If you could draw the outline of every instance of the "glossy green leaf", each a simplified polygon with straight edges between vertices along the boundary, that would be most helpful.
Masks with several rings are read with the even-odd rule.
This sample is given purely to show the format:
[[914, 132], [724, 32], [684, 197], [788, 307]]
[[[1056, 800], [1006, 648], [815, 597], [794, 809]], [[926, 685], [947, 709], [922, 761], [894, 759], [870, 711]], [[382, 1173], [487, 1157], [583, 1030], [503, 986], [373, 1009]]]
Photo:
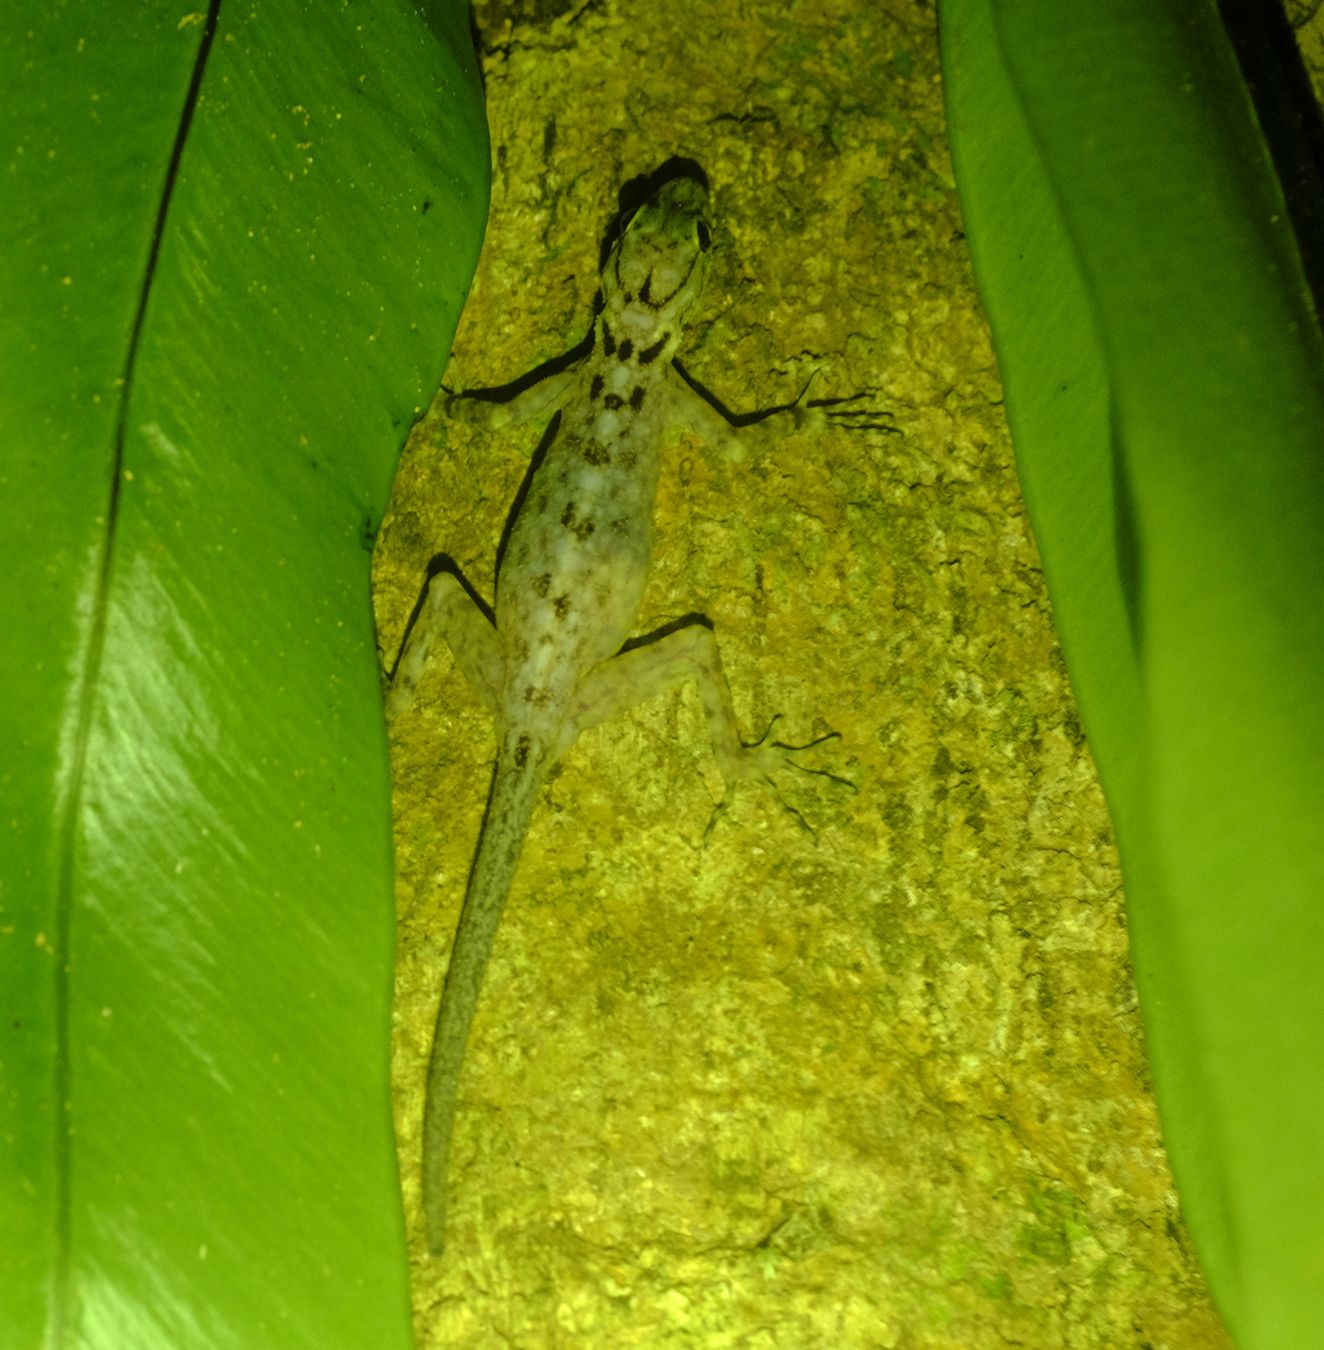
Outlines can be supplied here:
[[952, 141], [976, 276], [994, 331], [1017, 457], [1068, 664], [1115, 824], [1128, 895], [1133, 955], [1164, 1131], [1185, 1211], [1214, 1292], [1241, 1345], [1268, 1350], [1313, 1344], [1324, 1321], [1324, 347], [1267, 153], [1213, 5], [1175, 0], [1111, 0], [1087, 9], [1040, 0], [946, 0], [941, 24]]
[[3, 505], [0, 673], [0, 1346], [60, 1350], [391, 1347], [410, 1343], [407, 1279], [389, 1100], [389, 1007], [393, 945], [388, 781], [368, 591], [369, 553], [403, 435], [436, 384], [476, 257], [487, 200], [487, 142], [463, 5], [252, 0], [195, 14], [154, 1], [14, 0], [0, 22], [0, 499]]

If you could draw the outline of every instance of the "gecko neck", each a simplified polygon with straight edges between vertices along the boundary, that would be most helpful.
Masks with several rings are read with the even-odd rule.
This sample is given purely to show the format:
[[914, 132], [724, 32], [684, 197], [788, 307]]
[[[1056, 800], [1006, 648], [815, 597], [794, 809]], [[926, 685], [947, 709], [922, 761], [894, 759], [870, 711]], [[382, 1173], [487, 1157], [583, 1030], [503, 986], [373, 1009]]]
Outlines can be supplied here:
[[639, 303], [626, 304], [622, 297], [614, 297], [604, 308], [595, 322], [594, 354], [635, 367], [641, 375], [666, 369], [680, 344], [681, 316], [669, 311], [659, 312]]

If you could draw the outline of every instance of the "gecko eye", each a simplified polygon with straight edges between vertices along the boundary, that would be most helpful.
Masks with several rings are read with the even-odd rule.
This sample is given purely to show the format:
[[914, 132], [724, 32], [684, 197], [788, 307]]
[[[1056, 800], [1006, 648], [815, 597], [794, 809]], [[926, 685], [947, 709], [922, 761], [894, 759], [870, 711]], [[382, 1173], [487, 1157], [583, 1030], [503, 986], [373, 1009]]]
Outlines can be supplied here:
[[696, 223], [698, 243], [701, 251], [706, 253], [711, 246], [712, 241], [710, 229], [705, 221], [701, 217]]

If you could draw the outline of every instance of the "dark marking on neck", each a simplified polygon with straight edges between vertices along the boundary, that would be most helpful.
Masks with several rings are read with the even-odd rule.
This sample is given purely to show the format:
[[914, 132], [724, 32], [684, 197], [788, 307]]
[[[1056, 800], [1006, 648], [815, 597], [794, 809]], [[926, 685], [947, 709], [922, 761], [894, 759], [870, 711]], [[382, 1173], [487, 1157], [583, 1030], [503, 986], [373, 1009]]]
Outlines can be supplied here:
[[670, 340], [670, 334], [664, 331], [659, 337], [656, 343], [640, 351], [638, 360], [641, 365], [648, 365], [661, 354]]
[[616, 349], [616, 341], [605, 321], [601, 324], [602, 330], [603, 345], [604, 353], [609, 356], [613, 355]]
[[596, 401], [601, 394], [604, 386], [604, 381], [601, 374], [595, 374], [591, 381], [589, 395], [591, 401]]

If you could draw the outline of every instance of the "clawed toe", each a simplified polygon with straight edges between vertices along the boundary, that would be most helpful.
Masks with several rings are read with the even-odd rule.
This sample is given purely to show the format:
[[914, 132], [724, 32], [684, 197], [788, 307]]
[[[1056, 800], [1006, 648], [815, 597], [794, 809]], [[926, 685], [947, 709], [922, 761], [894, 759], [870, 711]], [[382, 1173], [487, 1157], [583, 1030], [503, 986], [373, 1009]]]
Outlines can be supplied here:
[[836, 784], [856, 790], [856, 785], [850, 780], [828, 769], [799, 763], [795, 756], [831, 741], [840, 739], [840, 733], [832, 731], [799, 745], [770, 739], [779, 717], [775, 715], [758, 741], [740, 746], [739, 756], [726, 772], [726, 788], [722, 799], [715, 807], [705, 830], [704, 839], [706, 843], [720, 819], [729, 808], [737, 781], [741, 779], [758, 779], [773, 792], [782, 808], [795, 818], [800, 827], [817, 840], [817, 833], [802, 812], [787, 801], [773, 775], [780, 770], [793, 769], [803, 774], [827, 779]]
[[849, 430], [876, 430], [900, 435], [900, 429], [893, 424], [894, 415], [889, 411], [872, 407], [846, 407], [870, 396], [866, 390], [849, 395], [809, 399], [808, 394], [813, 381], [812, 375], [793, 407], [804, 418], [812, 417], [820, 423]]
[[853, 395], [810, 400], [807, 406], [819, 410], [830, 425], [850, 430], [876, 430], [900, 435], [900, 429], [893, 424], [893, 414], [886, 410], [871, 407], [857, 408], [841, 406], [854, 403], [869, 396], [864, 391]]

